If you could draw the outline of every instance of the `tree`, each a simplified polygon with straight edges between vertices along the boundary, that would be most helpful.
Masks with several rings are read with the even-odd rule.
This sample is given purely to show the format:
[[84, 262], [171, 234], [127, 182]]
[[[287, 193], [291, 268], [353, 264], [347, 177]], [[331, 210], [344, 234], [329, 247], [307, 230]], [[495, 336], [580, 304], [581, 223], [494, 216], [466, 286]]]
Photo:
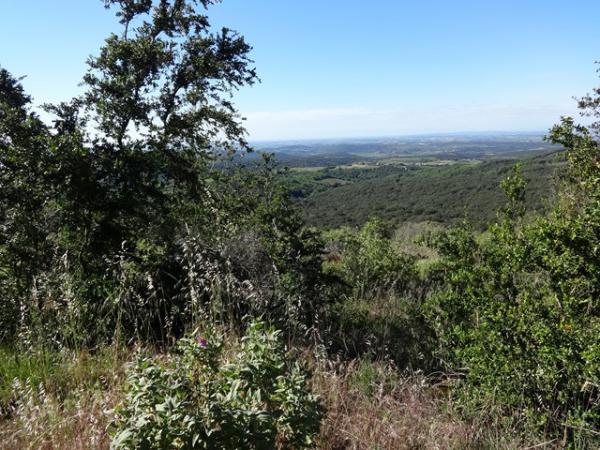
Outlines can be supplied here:
[[[5, 177], [28, 177], [38, 194], [29, 208], [20, 208], [16, 193], [5, 203], [24, 238], [14, 246], [16, 252], [24, 242], [41, 242], [44, 247], [24, 256], [15, 254], [13, 260], [20, 267], [25, 260], [31, 267], [26, 275], [13, 273], [22, 289], [12, 292], [22, 300], [14, 302], [8, 322], [33, 321], [42, 325], [53, 341], [64, 341], [66, 334], [86, 345], [124, 333], [131, 337], [165, 338], [181, 334], [198, 309], [206, 319], [209, 311], [219, 310], [209, 318], [239, 325], [245, 315], [263, 315], [283, 326], [302, 325], [303, 331], [311, 327], [323, 296], [319, 294], [320, 272], [320, 241], [304, 229], [302, 220], [275, 178], [276, 169], [268, 157], [262, 165], [246, 169], [231, 157], [234, 153], [250, 151], [240, 117], [230, 99], [234, 91], [257, 80], [249, 55], [250, 48], [241, 36], [226, 28], [213, 32], [205, 12], [216, 0], [106, 0], [103, 5], [116, 11], [122, 30], [108, 37], [98, 56], [89, 58], [84, 94], [70, 101], [45, 107], [55, 117], [52, 127], [46, 127], [35, 117], [25, 124], [27, 98], [15, 81], [9, 98], [14, 99], [29, 143], [5, 140], [5, 156], [23, 147], [22, 166], [7, 168]], [[29, 211], [36, 214], [37, 241], [29, 228]]]
[[[586, 117], [590, 117], [595, 120], [590, 124], [589, 129], [597, 139], [600, 135], [600, 87], [592, 89], [592, 93], [589, 93], [582, 97], [577, 99], [579, 108], [582, 116]], [[600, 68], [596, 70], [600, 74]], [[600, 64], [597, 60], [596, 64]]]
[[0, 333], [0, 340], [14, 332], [16, 323], [13, 319], [20, 308], [18, 294], [22, 294], [29, 286], [35, 273], [47, 263], [46, 223], [48, 219], [44, 212], [44, 208], [51, 194], [48, 183], [52, 175], [48, 170], [49, 156], [46, 140], [48, 133], [47, 128], [37, 116], [30, 111], [31, 98], [25, 94], [19, 80], [14, 78], [8, 71], [0, 67], [0, 303], [0, 320], [6, 325]]
[[204, 214], [209, 203], [207, 166], [222, 150], [247, 149], [240, 119], [230, 99], [233, 90], [255, 81], [256, 75], [248, 56], [250, 48], [240, 36], [225, 28], [217, 33], [212, 32], [204, 11], [213, 1], [168, 1], [106, 0], [105, 7], [118, 6], [117, 15], [122, 26], [121, 35], [111, 34], [98, 56], [88, 59], [89, 70], [83, 79], [88, 92], [69, 103], [49, 107], [58, 116], [54, 126], [62, 139], [70, 138], [79, 161], [82, 155], [88, 159], [90, 179], [74, 178], [70, 201], [86, 209], [86, 215], [98, 215], [97, 224], [85, 224], [95, 230], [90, 237], [96, 250], [104, 251], [107, 245], [112, 252], [126, 241], [131, 245], [135, 241], [127, 230], [137, 233], [140, 228], [155, 227], [155, 232], [165, 239], [182, 223], [180, 212], [197, 213], [200, 208]]

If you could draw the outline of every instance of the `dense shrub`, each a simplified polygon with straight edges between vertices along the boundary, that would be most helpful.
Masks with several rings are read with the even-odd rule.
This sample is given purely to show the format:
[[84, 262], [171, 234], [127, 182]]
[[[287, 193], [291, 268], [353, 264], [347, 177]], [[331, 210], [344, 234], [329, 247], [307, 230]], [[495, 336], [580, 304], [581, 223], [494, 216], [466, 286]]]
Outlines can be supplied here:
[[241, 328], [242, 317], [261, 315], [295, 337], [315, 336], [324, 301], [321, 276], [321, 244], [316, 233], [304, 229], [302, 220], [277, 179], [275, 163], [267, 157], [246, 168], [243, 157], [249, 150], [242, 124], [228, 94], [257, 80], [245, 39], [229, 29], [214, 34], [204, 11], [215, 1], [142, 2], [107, 0], [105, 6], [115, 8], [123, 32], [109, 36], [98, 55], [89, 58], [83, 94], [71, 101], [45, 107], [54, 118], [52, 127], [31, 112], [31, 101], [16, 78], [0, 68], [0, 341], [43, 341], [52, 345], [91, 346], [116, 340], [147, 339], [165, 341], [182, 335], [196, 319], [208, 319]]
[[597, 145], [585, 129], [573, 126], [572, 119], [566, 119], [552, 130], [551, 138], [567, 147], [569, 171], [554, 210], [530, 222], [523, 221], [523, 193], [525, 186], [518, 169], [502, 184], [509, 200], [499, 217], [498, 223], [490, 228], [486, 239], [476, 239], [468, 229], [457, 229], [442, 235], [435, 244], [443, 259], [431, 272], [442, 281], [445, 287], [428, 301], [429, 314], [437, 334], [441, 358], [450, 370], [465, 372], [471, 401], [480, 405], [491, 400], [529, 422], [550, 429], [584, 430], [596, 428], [600, 422], [599, 360], [600, 338], [600, 318], [598, 304], [600, 289], [600, 259], [597, 251], [600, 243], [600, 195], [597, 165], [600, 153]]
[[330, 254], [325, 265], [325, 270], [340, 277], [351, 289], [353, 297], [364, 298], [375, 297], [386, 292], [402, 292], [413, 282], [416, 275], [415, 258], [396, 251], [391, 242], [386, 236], [386, 230], [384, 224], [381, 220], [373, 218], [357, 231], [347, 228], [332, 231], [328, 233], [326, 237], [330, 243]]
[[331, 350], [348, 358], [361, 357], [379, 359], [390, 359], [400, 367], [422, 368], [429, 367], [431, 360], [429, 356], [430, 336], [429, 330], [420, 311], [422, 296], [419, 276], [416, 267], [416, 257], [400, 251], [388, 236], [384, 223], [377, 219], [372, 219], [359, 230], [344, 228], [325, 233], [329, 252], [324, 263], [324, 270], [341, 282], [336, 302], [330, 307], [328, 343]]
[[329, 336], [330, 350], [348, 358], [355, 358], [392, 361], [397, 367], [404, 369], [431, 369], [433, 361], [430, 353], [432, 346], [432, 333], [419, 308], [420, 303], [409, 297], [396, 297], [392, 295], [387, 295], [380, 298], [371, 300], [349, 299], [334, 304], [330, 318], [331, 332]]
[[139, 356], [129, 371], [125, 400], [119, 408], [113, 426], [114, 439], [111, 448], [119, 449], [226, 448], [271, 449], [276, 447], [287, 448], [311, 448], [320, 425], [320, 409], [317, 399], [307, 390], [305, 376], [298, 364], [290, 364], [277, 332], [268, 328], [261, 322], [253, 322], [241, 341], [238, 353], [229, 358], [223, 350], [223, 343], [213, 331], [180, 340], [176, 356], [162, 358]]

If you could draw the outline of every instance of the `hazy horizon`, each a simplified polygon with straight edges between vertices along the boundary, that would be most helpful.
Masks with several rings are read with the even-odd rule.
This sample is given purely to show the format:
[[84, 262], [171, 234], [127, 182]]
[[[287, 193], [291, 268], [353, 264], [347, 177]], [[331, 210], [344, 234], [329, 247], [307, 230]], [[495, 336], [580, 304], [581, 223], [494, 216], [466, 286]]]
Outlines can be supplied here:
[[538, 137], [543, 138], [548, 132], [548, 130], [482, 130], [478, 131], [468, 130], [461, 130], [457, 131], [397, 134], [381, 135], [351, 136], [338, 136], [319, 138], [297, 138], [275, 139], [250, 139], [249, 144], [310, 143], [345, 142], [376, 141], [384, 141], [398, 139], [406, 139], [456, 137], [484, 137], [523, 136]]

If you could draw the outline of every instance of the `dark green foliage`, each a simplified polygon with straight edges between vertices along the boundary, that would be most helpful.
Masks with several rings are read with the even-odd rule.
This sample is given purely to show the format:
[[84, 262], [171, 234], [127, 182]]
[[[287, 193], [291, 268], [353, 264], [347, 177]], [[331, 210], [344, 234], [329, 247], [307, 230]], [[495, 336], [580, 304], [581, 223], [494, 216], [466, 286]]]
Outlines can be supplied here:
[[341, 295], [333, 306], [329, 318], [329, 337], [331, 350], [350, 358], [360, 357], [391, 360], [401, 367], [423, 368], [429, 366], [429, 330], [419, 310], [422, 297], [421, 284], [413, 257], [396, 250], [387, 236], [385, 224], [377, 219], [372, 219], [359, 230], [344, 228], [326, 233], [329, 253], [323, 269], [340, 280], [342, 285], [337, 291]]
[[330, 351], [349, 359], [390, 361], [396, 366], [402, 369], [415, 369], [430, 370], [435, 367], [431, 356], [432, 334], [427, 322], [423, 318], [419, 308], [420, 302], [408, 296], [403, 297], [383, 296], [384, 297], [369, 300], [348, 298], [335, 304], [330, 315]]
[[230, 160], [234, 151], [247, 152], [242, 123], [230, 99], [233, 91], [256, 80], [244, 39], [228, 29], [212, 32], [205, 11], [212, 1], [105, 1], [106, 7], [115, 7], [123, 32], [109, 36], [97, 57], [90, 58], [82, 97], [45, 108], [56, 117], [51, 128], [28, 112], [29, 101], [18, 82], [3, 70], [0, 76], [0, 175], [3, 188], [0, 200], [0, 258], [2, 339], [12, 339], [21, 332], [23, 344], [39, 339], [55, 344], [87, 346], [114, 339], [150, 338], [164, 341], [180, 334], [195, 320], [211, 318], [239, 328], [245, 315], [263, 315], [291, 332], [302, 335], [315, 330], [322, 302], [320, 267], [320, 241], [314, 233], [303, 229], [302, 220], [276, 180], [274, 166], [268, 159], [249, 171]]
[[251, 84], [256, 76], [246, 55], [250, 48], [241, 37], [227, 30], [213, 34], [202, 8], [213, 2], [203, 1], [149, 2], [109, 1], [120, 5], [119, 16], [124, 29], [120, 36], [113, 34], [107, 39], [98, 56], [89, 60], [89, 70], [83, 80], [88, 90], [81, 99], [51, 108], [58, 115], [57, 126], [70, 134], [70, 123], [77, 123], [76, 133], [93, 123], [97, 132], [83, 138], [82, 151], [90, 156], [92, 181], [82, 189], [77, 187], [79, 209], [87, 207], [86, 216], [97, 215], [90, 227], [89, 244], [94, 253], [115, 254], [126, 241], [126, 248], [133, 249], [142, 229], [154, 246], [173, 247], [173, 238], [184, 224], [202, 228], [210, 227], [211, 193], [220, 179], [209, 173], [209, 164], [221, 150], [245, 145], [242, 128], [227, 94], [243, 85]]
[[47, 141], [50, 135], [47, 128], [36, 115], [30, 112], [31, 98], [24, 93], [18, 79], [14, 78], [5, 70], [0, 67], [0, 273], [0, 340], [12, 335], [16, 329], [17, 323], [15, 319], [20, 312], [22, 306], [20, 298], [30, 287], [34, 276], [37, 272], [46, 268], [51, 247], [47, 240], [48, 228], [54, 223], [52, 197], [56, 190], [55, 180], [58, 175], [56, 169], [50, 164], [51, 154]]
[[[292, 192], [303, 197], [302, 203], [308, 223], [325, 227], [334, 227], [363, 224], [373, 215], [397, 223], [431, 221], [446, 223], [456, 222], [466, 217], [478, 227], [483, 227], [494, 220], [496, 212], [503, 204], [503, 195], [499, 186], [501, 181], [508, 173], [515, 160], [497, 160], [475, 164], [461, 164], [433, 167], [386, 167], [366, 169], [336, 170], [321, 170], [314, 172], [292, 172], [289, 184]], [[522, 161], [524, 177], [528, 180], [526, 192], [526, 205], [529, 212], [543, 209], [545, 200], [553, 196], [555, 175], [563, 164], [556, 155], [527, 158]], [[319, 179], [326, 175], [337, 178], [344, 182], [334, 187], [324, 186]]]
[[308, 198], [314, 193], [326, 192], [330, 189], [365, 180], [370, 180], [391, 175], [400, 174], [407, 170], [415, 170], [406, 166], [385, 165], [380, 167], [360, 166], [352, 168], [329, 167], [321, 169], [297, 169], [289, 170], [283, 173], [283, 180], [293, 198], [302, 199]]
[[416, 274], [414, 258], [397, 252], [392, 248], [390, 240], [385, 237], [385, 225], [378, 219], [372, 219], [357, 231], [346, 228], [333, 231], [327, 234], [331, 251], [328, 257], [329, 261], [325, 266], [325, 270], [335, 274], [344, 281], [346, 285], [352, 287], [352, 295], [361, 298], [372, 298], [388, 292], [399, 293], [405, 291], [410, 283], [414, 281]]
[[[574, 434], [600, 428], [600, 155], [597, 123], [589, 130], [566, 118], [550, 131], [549, 142], [566, 148], [566, 153], [525, 158], [511, 171], [516, 159], [473, 162], [472, 156], [486, 154], [486, 145], [512, 148], [510, 143], [472, 142], [448, 156], [447, 166], [427, 167], [418, 163], [370, 164], [281, 172], [269, 155], [247, 162], [245, 133], [230, 97], [234, 91], [257, 80], [245, 39], [226, 29], [212, 32], [205, 10], [217, 0], [104, 0], [106, 7], [115, 9], [123, 30], [107, 39], [98, 56], [90, 58], [83, 96], [45, 108], [56, 117], [51, 126], [31, 112], [31, 101], [16, 78], [0, 68], [0, 341], [12, 347], [0, 383], [2, 403], [10, 404], [7, 376], [33, 375], [25, 385], [50, 377], [56, 348], [90, 349], [102, 343], [150, 342], [166, 349], [197, 324], [219, 324], [233, 334], [249, 330], [236, 357], [226, 356], [218, 339], [180, 339], [179, 354], [140, 358], [130, 372], [128, 391], [114, 424], [115, 448], [294, 448], [311, 446], [319, 427], [320, 411], [299, 367], [289, 364], [279, 334], [254, 318], [278, 327], [289, 344], [310, 343], [344, 358], [390, 359], [401, 368], [443, 368], [464, 379], [465, 406], [499, 405], [501, 415], [575, 441]], [[414, 242], [393, 243], [383, 220], [398, 223], [428, 221], [455, 223], [465, 216], [473, 222], [426, 238], [435, 250], [404, 252]], [[342, 228], [324, 233], [306, 227], [291, 194], [304, 205], [307, 220], [320, 226], [361, 225], [360, 229]], [[14, 348], [42, 349], [39, 368], [14, 352]], [[599, 98], [588, 96], [579, 101], [587, 114], [598, 118]], [[364, 160], [357, 154], [341, 155], [334, 152], [321, 160], [332, 163]], [[376, 374], [365, 364], [354, 383], [366, 386]], [[384, 144], [383, 154], [410, 150], [402, 144]], [[553, 176], [558, 170], [564, 177], [554, 196]], [[440, 153], [453, 143], [431, 143]], [[483, 234], [472, 231], [493, 222]], [[362, 143], [353, 150], [363, 151], [372, 144]], [[538, 148], [531, 139], [525, 149]]]
[[184, 286], [191, 305], [197, 305], [198, 297], [208, 292], [208, 297], [199, 303], [205, 319], [216, 320], [239, 326], [245, 316], [261, 316], [297, 337], [314, 334], [322, 326], [320, 314], [327, 300], [325, 281], [321, 269], [322, 241], [317, 233], [304, 227], [299, 212], [287, 196], [285, 191], [277, 182], [276, 169], [268, 158], [264, 164], [253, 170], [237, 170], [228, 174], [230, 181], [229, 192], [221, 197], [220, 211], [234, 216], [234, 221], [230, 216], [224, 224], [226, 233], [217, 237], [214, 247], [207, 249], [206, 242], [197, 238], [184, 242], [183, 261], [186, 272]]

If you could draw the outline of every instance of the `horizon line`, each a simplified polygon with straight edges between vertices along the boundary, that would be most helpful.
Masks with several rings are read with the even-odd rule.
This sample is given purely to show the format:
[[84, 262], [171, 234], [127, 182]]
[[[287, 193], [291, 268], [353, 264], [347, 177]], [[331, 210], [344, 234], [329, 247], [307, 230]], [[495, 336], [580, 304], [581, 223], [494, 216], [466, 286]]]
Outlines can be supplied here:
[[349, 141], [385, 139], [410, 138], [417, 138], [455, 136], [473, 137], [480, 136], [519, 135], [538, 136], [543, 137], [550, 130], [481, 130], [477, 131], [469, 130], [465, 131], [427, 132], [421, 133], [391, 134], [352, 136], [320, 137], [312, 137], [255, 139], [249, 138], [247, 143], [253, 144], [287, 143], [304, 142]]

